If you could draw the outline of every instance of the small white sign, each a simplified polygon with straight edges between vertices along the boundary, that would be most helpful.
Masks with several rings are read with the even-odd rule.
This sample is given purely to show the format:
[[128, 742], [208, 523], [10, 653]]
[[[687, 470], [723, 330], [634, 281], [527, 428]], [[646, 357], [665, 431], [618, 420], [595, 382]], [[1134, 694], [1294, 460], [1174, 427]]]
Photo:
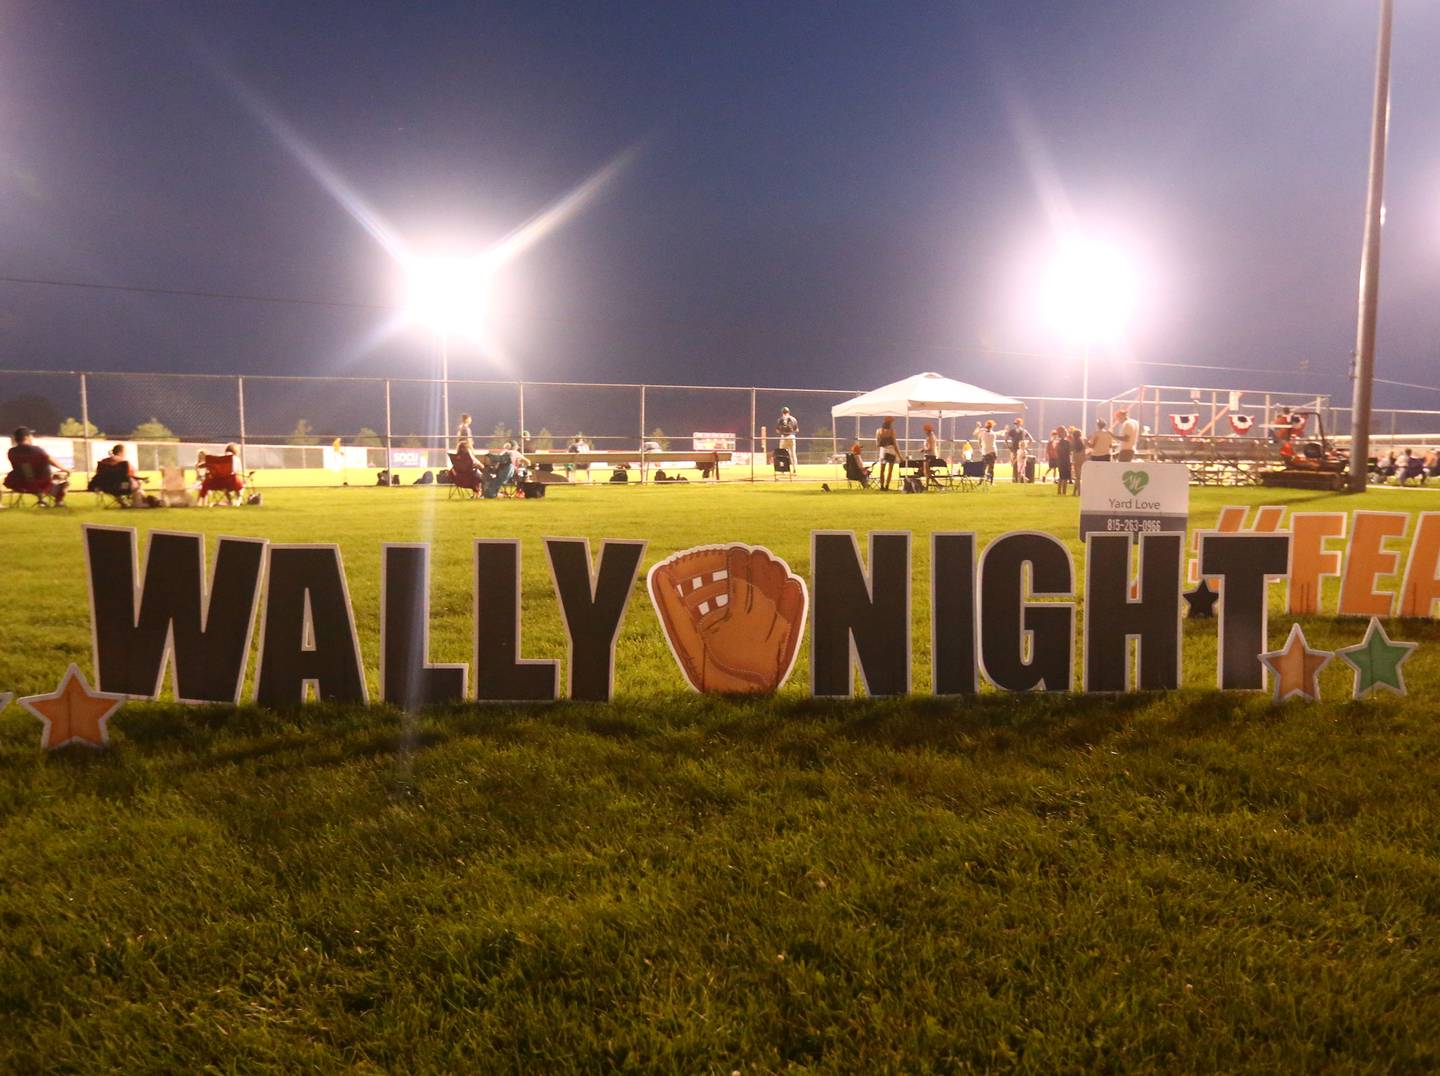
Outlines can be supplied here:
[[323, 449], [323, 458], [324, 466], [329, 470], [339, 472], [351, 468], [363, 468], [367, 466], [368, 456], [366, 448], [362, 446], [342, 446], [338, 451], [332, 447], [328, 446]]
[[1185, 532], [1188, 518], [1189, 471], [1185, 465], [1174, 463], [1148, 463], [1136, 460], [1128, 462], [1091, 461], [1085, 463], [1082, 472], [1079, 534], [1082, 539], [1091, 532], [1140, 534], [1144, 533]]
[[692, 437], [692, 443], [695, 451], [734, 451], [736, 447], [737, 434], [733, 433], [721, 432], [693, 432]]
[[[44, 449], [58, 464], [67, 469], [73, 469], [76, 465], [76, 439], [53, 437], [35, 437], [32, 442]], [[103, 451], [108, 452], [108, 448], [115, 443], [111, 442]], [[97, 447], [95, 451], [98, 459], [100, 451]], [[130, 457], [133, 463], [134, 456]]]

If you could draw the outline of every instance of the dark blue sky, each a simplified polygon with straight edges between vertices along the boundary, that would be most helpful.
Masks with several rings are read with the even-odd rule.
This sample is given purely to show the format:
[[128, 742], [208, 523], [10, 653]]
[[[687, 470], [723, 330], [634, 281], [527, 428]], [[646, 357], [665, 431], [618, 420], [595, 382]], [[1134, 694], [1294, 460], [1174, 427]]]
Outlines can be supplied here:
[[[1078, 365], [1058, 359], [1017, 359], [984, 350], [1055, 352], [1059, 342], [1033, 309], [1038, 258], [1052, 240], [1056, 207], [1135, 252], [1145, 279], [1128, 351], [1139, 359], [1246, 367], [1253, 377], [1138, 367], [1097, 352], [1097, 390], [1145, 381], [1310, 389], [1348, 396], [1374, 57], [1375, 5], [1365, 0], [916, 4], [74, 3], [6, 3], [0, 60], [0, 274], [384, 304], [399, 296], [397, 265], [240, 101], [227, 69], [299, 133], [386, 221], [412, 243], [493, 243], [631, 146], [635, 158], [586, 210], [506, 266], [493, 298], [503, 358], [457, 344], [451, 370], [472, 376], [865, 387], [928, 368], [1013, 393], [1078, 393]], [[309, 373], [415, 373], [427, 370], [435, 347], [412, 329], [364, 350], [385, 315], [361, 309], [265, 305], [0, 284], [0, 366]], [[1433, 381], [1440, 337], [1440, 7], [1398, 0], [1378, 375], [1404, 381]], [[1381, 388], [1378, 402], [1440, 407], [1440, 396]]]

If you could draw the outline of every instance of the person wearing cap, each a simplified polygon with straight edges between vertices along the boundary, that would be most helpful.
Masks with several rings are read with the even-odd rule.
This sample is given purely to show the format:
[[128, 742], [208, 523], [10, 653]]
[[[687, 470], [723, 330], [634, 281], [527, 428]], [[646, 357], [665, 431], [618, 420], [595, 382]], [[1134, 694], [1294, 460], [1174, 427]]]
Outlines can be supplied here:
[[1088, 460], [1096, 462], [1109, 462], [1112, 458], [1115, 438], [1107, 423], [1102, 417], [1096, 420], [1096, 430], [1089, 442], [1089, 451]]
[[994, 471], [997, 457], [996, 444], [995, 423], [993, 419], [989, 419], [982, 424], [977, 423], [973, 435], [979, 443], [979, 450], [985, 466], [985, 477], [987, 482], [993, 486], [994, 480]]
[[1012, 482], [1023, 483], [1027, 480], [1026, 462], [1028, 454], [1028, 445], [1033, 439], [1029, 431], [1024, 428], [1022, 419], [1017, 416], [1005, 433], [1005, 440], [1010, 450], [1012, 463]]
[[1122, 407], [1115, 411], [1115, 458], [1122, 463], [1128, 463], [1135, 458], [1135, 450], [1140, 446], [1140, 424], [1130, 417], [1130, 408]]
[[798, 432], [798, 422], [787, 407], [782, 407], [780, 415], [775, 428], [778, 436], [777, 447], [785, 449], [789, 454], [793, 466], [798, 460], [796, 452], [796, 436]]
[[44, 506], [51, 497], [57, 507], [63, 503], [68, 487], [69, 471], [51, 457], [45, 449], [33, 443], [33, 430], [22, 425], [14, 430], [8, 457], [11, 470], [3, 482], [6, 487], [19, 493], [34, 494]]

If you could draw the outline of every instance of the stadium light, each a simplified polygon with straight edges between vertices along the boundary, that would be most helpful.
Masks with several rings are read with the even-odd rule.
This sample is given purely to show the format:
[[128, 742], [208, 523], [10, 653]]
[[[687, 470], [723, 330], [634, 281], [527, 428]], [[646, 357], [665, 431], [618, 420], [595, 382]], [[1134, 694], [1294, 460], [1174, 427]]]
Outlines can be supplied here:
[[1113, 342], [1123, 334], [1134, 306], [1138, 282], [1133, 265], [1117, 248], [1091, 238], [1075, 236], [1062, 243], [1051, 263], [1044, 287], [1044, 299], [1051, 322], [1073, 343], [1078, 343], [1082, 354], [1084, 419], [1081, 426], [1088, 432], [1090, 403], [1089, 366], [1092, 348], [1098, 343]]
[[443, 443], [447, 445], [450, 432], [450, 414], [448, 392], [448, 354], [450, 338], [457, 335], [478, 338], [485, 333], [493, 259], [485, 255], [445, 255], [412, 259], [406, 263], [408, 283], [408, 312], [410, 319], [435, 331], [440, 344], [442, 384]]

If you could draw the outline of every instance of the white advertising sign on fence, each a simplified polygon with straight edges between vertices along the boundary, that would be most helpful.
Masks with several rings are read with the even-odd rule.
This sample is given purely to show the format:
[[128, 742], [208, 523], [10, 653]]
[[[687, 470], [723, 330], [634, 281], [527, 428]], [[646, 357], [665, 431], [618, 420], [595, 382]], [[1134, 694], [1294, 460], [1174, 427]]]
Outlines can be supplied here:
[[736, 433], [716, 432], [693, 432], [692, 437], [692, 443], [695, 451], [734, 451], [736, 447], [737, 437]]
[[1136, 460], [1129, 462], [1088, 461], [1083, 466], [1082, 475], [1079, 535], [1082, 539], [1091, 532], [1140, 534], [1177, 531], [1185, 533], [1188, 517], [1189, 472], [1185, 465], [1174, 463], [1148, 463]]
[[368, 463], [368, 457], [366, 449], [362, 446], [343, 446], [338, 450], [328, 446], [323, 449], [324, 466], [328, 469], [334, 471], [342, 471], [351, 468], [365, 468]]

